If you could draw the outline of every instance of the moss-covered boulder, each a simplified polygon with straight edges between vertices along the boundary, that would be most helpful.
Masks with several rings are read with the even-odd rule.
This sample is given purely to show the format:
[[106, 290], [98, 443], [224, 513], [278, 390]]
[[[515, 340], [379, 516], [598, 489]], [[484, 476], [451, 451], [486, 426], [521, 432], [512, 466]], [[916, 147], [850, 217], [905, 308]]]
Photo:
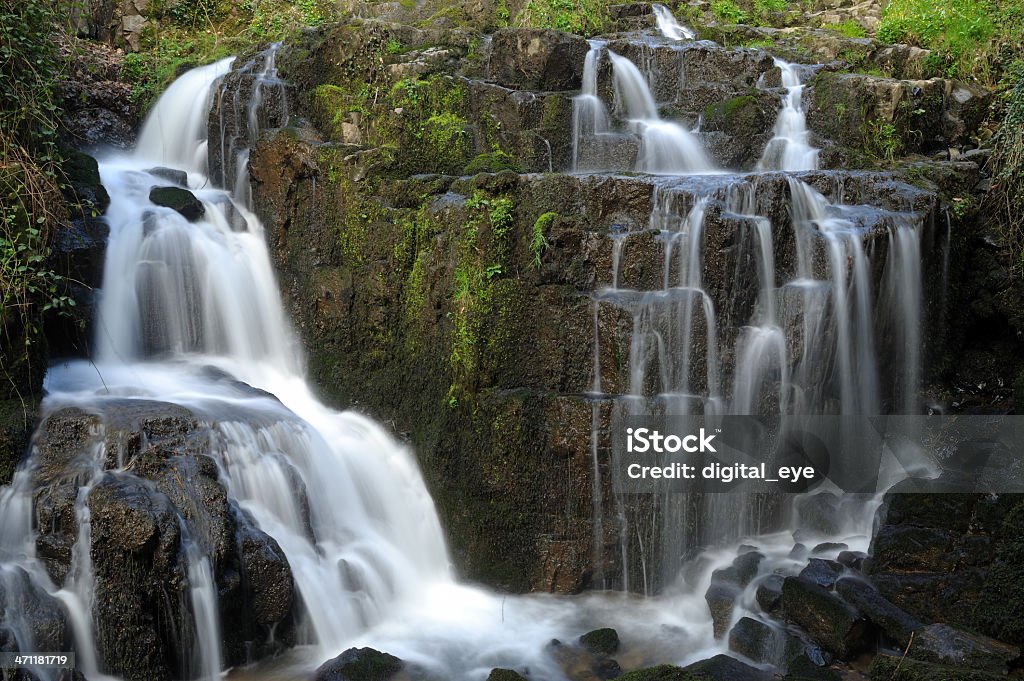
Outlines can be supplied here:
[[600, 628], [579, 636], [579, 644], [591, 653], [603, 655], [612, 655], [618, 651], [620, 642], [617, 631], [611, 628]]
[[205, 213], [205, 208], [201, 201], [190, 191], [179, 187], [161, 186], [150, 189], [149, 200], [156, 205], [174, 210], [191, 222], [195, 222], [202, 218]]
[[870, 648], [872, 632], [869, 623], [853, 608], [833, 593], [813, 582], [799, 577], [787, 577], [783, 584], [783, 611], [787, 619], [803, 628], [812, 640], [842, 659], [849, 659]]
[[490, 79], [505, 87], [528, 90], [555, 91], [580, 89], [584, 60], [589, 49], [587, 41], [579, 36], [550, 29], [509, 28], [497, 31], [492, 38], [488, 75]]
[[702, 131], [722, 137], [710, 147], [716, 152], [717, 160], [727, 168], [751, 169], [756, 163], [772, 135], [779, 107], [779, 100], [777, 95], [759, 90], [753, 90], [748, 93], [709, 105], [704, 109]]
[[369, 648], [352, 648], [345, 651], [337, 657], [322, 664], [314, 674], [315, 681], [387, 681], [400, 672], [404, 665], [400, 659], [392, 655]]

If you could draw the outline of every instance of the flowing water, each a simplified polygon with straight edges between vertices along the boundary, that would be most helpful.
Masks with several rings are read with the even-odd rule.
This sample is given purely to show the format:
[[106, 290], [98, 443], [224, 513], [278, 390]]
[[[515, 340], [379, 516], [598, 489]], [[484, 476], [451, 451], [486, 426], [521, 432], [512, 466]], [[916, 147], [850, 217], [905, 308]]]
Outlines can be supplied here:
[[[215, 462], [230, 498], [279, 544], [287, 558], [303, 605], [300, 647], [280, 660], [237, 674], [294, 679], [349, 646], [367, 645], [386, 650], [444, 679], [483, 679], [493, 666], [528, 668], [541, 679], [564, 676], [546, 644], [601, 626], [618, 627], [631, 666], [660, 662], [688, 663], [725, 650], [714, 637], [704, 595], [715, 569], [731, 563], [742, 541], [765, 554], [760, 573], [799, 571], [792, 526], [770, 527], [768, 502], [715, 496], [696, 508], [667, 495], [641, 513], [617, 498], [618, 516], [604, 519], [598, 444], [601, 400], [624, 413], [878, 413], [882, 399], [875, 336], [874, 295], [885, 304], [903, 354], [896, 395], [912, 411], [920, 377], [920, 219], [893, 214], [888, 220], [885, 292], [874, 291], [857, 208], [837, 205], [796, 177], [789, 178], [796, 272], [780, 279], [773, 223], [763, 214], [757, 177], [716, 175], [700, 186], [668, 182], [656, 188], [650, 222], [664, 253], [661, 289], [636, 291], [623, 285], [619, 268], [632, 233], [613, 234], [611, 285], [594, 295], [593, 439], [595, 547], [608, 522], [619, 527], [622, 575], [603, 584], [658, 596], [600, 593], [568, 599], [545, 596], [505, 597], [457, 583], [452, 574], [439, 520], [411, 453], [374, 422], [353, 412], [337, 413], [320, 404], [305, 381], [302, 356], [282, 307], [262, 226], [251, 211], [247, 173], [248, 146], [267, 122], [259, 113], [261, 100], [279, 96], [274, 47], [259, 65], [245, 65], [255, 84], [248, 102], [235, 101], [220, 125], [224, 164], [210, 181], [206, 129], [209, 106], [232, 62], [225, 60], [184, 74], [155, 105], [133, 154], [103, 158], [100, 173], [112, 199], [107, 215], [111, 232], [97, 322], [95, 363], [73, 362], [50, 369], [44, 411], [72, 404], [101, 415], [107, 402], [152, 398], [185, 406], [211, 427], [206, 452]], [[134, 476], [124, 461], [105, 473], [102, 447], [76, 470], [78, 534], [70, 571], [62, 584], [53, 583], [36, 552], [31, 499], [40, 474], [32, 459], [0, 493], [0, 586], [8, 596], [2, 627], [23, 651], [32, 648], [34, 634], [18, 614], [18, 603], [46, 593], [56, 597], [69, 620], [81, 669], [90, 679], [103, 677], [105, 662], [96, 655], [95, 582], [90, 556], [90, 493], [101, 475]], [[715, 170], [694, 134], [660, 117], [646, 80], [636, 65], [595, 41], [586, 59], [582, 92], [574, 101], [574, 167], [582, 170], [585, 141], [631, 134], [641, 141], [635, 169], [653, 173], [709, 173]], [[193, 678], [213, 679], [224, 666], [210, 542], [201, 524], [183, 522], [181, 559], [187, 567], [189, 634], [183, 641]], [[740, 233], [738, 271], [754, 281], [747, 318], [729, 327], [722, 322], [741, 313], [724, 307], [706, 280], [709, 215], [726, 216]], [[632, 316], [626, 393], [603, 393], [599, 320], [609, 308]], [[188, 188], [204, 203], [205, 215], [195, 223], [148, 201], [150, 187], [175, 185], [158, 166], [184, 170]], [[781, 166], [814, 164], [802, 122], [778, 124]], [[867, 549], [875, 505], [855, 499], [838, 536], [853, 549]], [[616, 109], [628, 119], [628, 133], [614, 133], [596, 76], [605, 54], [612, 64]], [[783, 108], [801, 116], [799, 81], [783, 80], [788, 90]], [[732, 619], [757, 611], [752, 596], [756, 580], [739, 599]], [[697, 568], [685, 561], [694, 546], [708, 546]], [[804, 533], [804, 542], [838, 538]], [[696, 525], [693, 537], [678, 529]]]
[[655, 15], [658, 29], [663, 36], [671, 40], [692, 40], [696, 38], [694, 31], [685, 26], [681, 25], [664, 5], [654, 3], [652, 9]]
[[778, 170], [795, 171], [812, 170], [818, 167], [818, 149], [810, 145], [803, 102], [804, 87], [798, 66], [775, 58], [775, 65], [780, 69], [782, 84], [785, 89], [773, 136], [767, 145], [757, 166], [758, 170]]

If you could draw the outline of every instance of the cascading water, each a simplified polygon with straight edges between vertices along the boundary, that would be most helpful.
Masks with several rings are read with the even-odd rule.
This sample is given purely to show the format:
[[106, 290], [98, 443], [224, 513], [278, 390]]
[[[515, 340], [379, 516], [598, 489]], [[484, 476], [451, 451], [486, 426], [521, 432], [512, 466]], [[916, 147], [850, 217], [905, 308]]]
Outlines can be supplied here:
[[689, 28], [678, 23], [666, 6], [656, 3], [652, 5], [652, 9], [655, 15], [658, 29], [663, 36], [671, 40], [692, 40], [696, 38], [696, 34]]
[[[614, 169], [623, 156], [622, 148], [633, 140], [640, 140], [633, 165], [636, 171], [657, 174], [707, 173], [718, 172], [695, 135], [677, 123], [661, 119], [658, 108], [644, 75], [632, 61], [607, 49], [602, 41], [591, 41], [591, 47], [585, 59], [581, 93], [573, 99], [573, 171]], [[626, 126], [632, 135], [613, 132], [607, 109], [598, 94], [598, 74], [602, 57], [606, 53], [611, 61], [616, 109], [626, 120]]]
[[780, 69], [782, 83], [785, 91], [772, 138], [768, 143], [756, 168], [761, 171], [772, 170], [797, 171], [813, 170], [818, 167], [818, 149], [810, 145], [805, 113], [802, 100], [804, 91], [804, 86], [797, 66], [775, 58], [775, 66]]
[[628, 119], [630, 127], [640, 138], [641, 144], [635, 169], [642, 172], [670, 174], [713, 172], [715, 168], [695, 136], [677, 123], [661, 119], [646, 79], [633, 62], [609, 50], [608, 54], [613, 64], [613, 69], [616, 100]]

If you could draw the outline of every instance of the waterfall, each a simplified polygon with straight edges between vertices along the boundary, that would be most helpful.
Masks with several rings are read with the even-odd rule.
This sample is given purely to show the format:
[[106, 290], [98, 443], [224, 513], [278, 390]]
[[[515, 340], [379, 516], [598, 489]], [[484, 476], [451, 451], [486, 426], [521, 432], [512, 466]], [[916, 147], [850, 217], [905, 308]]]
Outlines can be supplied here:
[[[661, 119], [646, 77], [632, 61], [607, 49], [604, 42], [592, 40], [585, 61], [580, 94], [573, 98], [573, 171], [618, 169], [627, 157], [626, 148], [640, 142], [634, 159], [631, 163], [636, 171], [657, 174], [710, 173], [717, 171], [697, 137], [678, 123]], [[627, 134], [613, 132], [607, 109], [598, 92], [598, 78], [602, 55], [606, 53], [611, 61], [616, 112], [626, 119]]]
[[756, 168], [761, 171], [771, 170], [799, 171], [816, 169], [818, 165], [818, 149], [809, 145], [809, 132], [806, 125], [806, 116], [802, 102], [804, 87], [797, 66], [776, 58], [774, 62], [781, 72], [781, 80], [785, 91], [772, 138], [768, 143]]
[[671, 40], [694, 40], [697, 36], [692, 30], [685, 26], [679, 24], [668, 8], [663, 5], [656, 3], [652, 5], [652, 9], [656, 17], [657, 27], [663, 36]]
[[707, 156], [702, 146], [695, 136], [677, 123], [662, 120], [645, 77], [632, 61], [609, 50], [608, 55], [612, 62], [616, 101], [629, 120], [630, 127], [641, 141], [635, 169], [641, 172], [669, 174], [712, 172], [716, 169]]

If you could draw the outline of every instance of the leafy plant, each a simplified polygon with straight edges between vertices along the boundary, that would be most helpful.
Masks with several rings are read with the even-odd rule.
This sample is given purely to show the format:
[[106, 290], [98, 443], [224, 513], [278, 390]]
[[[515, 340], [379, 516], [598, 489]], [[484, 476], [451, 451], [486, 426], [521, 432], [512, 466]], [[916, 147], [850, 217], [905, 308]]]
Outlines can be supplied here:
[[747, 22], [748, 16], [746, 12], [733, 0], [712, 0], [711, 5], [711, 13], [717, 22], [731, 24], [738, 24]]
[[533, 267], [540, 268], [542, 261], [542, 257], [549, 247], [549, 243], [545, 237], [545, 233], [560, 215], [554, 212], [546, 212], [537, 218], [532, 229], [532, 235], [530, 243], [530, 251], [533, 257], [532, 261]]
[[599, 34], [605, 29], [609, 22], [607, 3], [602, 0], [530, 0], [518, 17], [518, 23], [522, 26], [540, 28], [552, 28], [563, 31], [587, 36]]

